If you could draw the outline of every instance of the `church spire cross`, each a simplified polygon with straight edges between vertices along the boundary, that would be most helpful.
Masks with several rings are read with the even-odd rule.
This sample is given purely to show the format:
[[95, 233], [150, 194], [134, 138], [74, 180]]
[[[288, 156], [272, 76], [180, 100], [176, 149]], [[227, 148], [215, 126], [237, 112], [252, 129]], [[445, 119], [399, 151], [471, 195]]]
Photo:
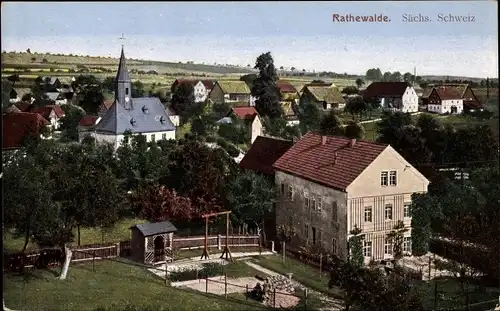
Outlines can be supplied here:
[[123, 45], [125, 38], [123, 32], [122, 35], [119, 39], [120, 40], [122, 40], [122, 44], [121, 44], [123, 48], [124, 43]]

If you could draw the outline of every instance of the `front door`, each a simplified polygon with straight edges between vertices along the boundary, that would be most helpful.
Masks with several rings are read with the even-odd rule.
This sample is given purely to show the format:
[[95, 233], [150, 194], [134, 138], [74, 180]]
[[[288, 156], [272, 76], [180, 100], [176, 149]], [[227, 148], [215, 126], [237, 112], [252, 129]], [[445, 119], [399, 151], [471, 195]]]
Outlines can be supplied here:
[[154, 262], [164, 261], [165, 259], [165, 242], [163, 237], [161, 236], [157, 236], [154, 240]]
[[316, 245], [316, 228], [314, 227], [312, 227], [312, 237], [313, 245]]

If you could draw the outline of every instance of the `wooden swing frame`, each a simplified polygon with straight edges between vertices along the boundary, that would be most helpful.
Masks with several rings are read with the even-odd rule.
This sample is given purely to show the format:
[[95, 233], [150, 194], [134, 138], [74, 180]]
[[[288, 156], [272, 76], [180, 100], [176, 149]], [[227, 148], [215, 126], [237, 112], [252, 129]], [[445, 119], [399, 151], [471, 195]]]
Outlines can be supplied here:
[[202, 218], [205, 218], [205, 233], [204, 250], [202, 256], [201, 254], [201, 259], [209, 259], [208, 242], [208, 235], [209, 219], [210, 217], [214, 217], [222, 215], [226, 215], [226, 239], [224, 249], [222, 254], [219, 258], [223, 259], [225, 255], [225, 260], [233, 261], [232, 255], [229, 248], [229, 243], [228, 239], [229, 233], [229, 222], [230, 224], [229, 216], [231, 213], [231, 211], [224, 211], [222, 212], [206, 214], [202, 215]]

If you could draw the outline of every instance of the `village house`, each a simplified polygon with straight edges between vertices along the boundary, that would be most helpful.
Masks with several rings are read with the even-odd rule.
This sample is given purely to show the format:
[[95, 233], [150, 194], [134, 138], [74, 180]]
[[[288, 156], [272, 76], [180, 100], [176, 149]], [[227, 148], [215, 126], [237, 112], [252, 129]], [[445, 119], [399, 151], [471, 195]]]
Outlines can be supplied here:
[[30, 112], [39, 114], [43, 117], [48, 121], [50, 122], [50, 124], [54, 130], [58, 130], [60, 126], [60, 121], [62, 117], [64, 117], [65, 114], [61, 107], [57, 105], [47, 105], [49, 106], [39, 107], [34, 107], [29, 109]]
[[424, 105], [428, 105], [429, 96], [435, 87], [443, 86], [448, 89], [455, 89], [460, 95], [460, 97], [463, 101], [463, 110], [466, 111], [474, 110], [482, 108], [482, 104], [478, 100], [469, 84], [448, 84], [444, 84], [436, 85], [429, 85], [424, 91], [421, 98]]
[[205, 102], [207, 99], [215, 84], [215, 81], [207, 79], [201, 80], [178, 79], [172, 84], [171, 90], [171, 94], [173, 95], [177, 86], [183, 84], [191, 84], [194, 89], [194, 94], [195, 102], [199, 103], [200, 102]]
[[79, 123], [78, 128], [79, 136], [80, 138], [84, 138], [86, 133], [92, 131], [99, 122], [101, 120], [101, 116], [87, 115], [82, 117]]
[[247, 84], [243, 81], [217, 81], [209, 95], [210, 100], [214, 103], [229, 103], [235, 105], [241, 105], [250, 106], [250, 90]]
[[255, 108], [246, 106], [248, 107], [235, 107], [230, 110], [227, 116], [216, 122], [219, 124], [224, 123], [231, 123], [234, 116], [244, 121], [245, 125], [250, 133], [250, 139], [249, 143], [252, 144], [257, 137], [263, 133], [263, 126], [261, 122], [260, 118]]
[[294, 228], [296, 233], [291, 244], [296, 246], [308, 243], [331, 252], [346, 260], [348, 252], [348, 241], [351, 230], [358, 226], [364, 234], [363, 251], [366, 263], [372, 260], [378, 261], [393, 256], [393, 242], [386, 236], [399, 221], [403, 221], [408, 230], [404, 235], [404, 252], [411, 253], [411, 223], [410, 206], [413, 193], [426, 193], [429, 181], [389, 145], [332, 136], [324, 136], [310, 131], [298, 141], [280, 158], [274, 164], [276, 185], [279, 194], [277, 208], [277, 224]]
[[406, 112], [410, 113], [414, 112], [418, 112], [418, 97], [413, 87], [407, 82], [372, 82], [363, 93], [363, 99], [368, 102], [379, 100], [381, 108], [395, 111]]
[[157, 97], [132, 98], [131, 93], [132, 83], [126, 65], [124, 52], [122, 47], [120, 60], [116, 80], [115, 98], [113, 103], [91, 133], [97, 142], [107, 142], [113, 144], [116, 149], [122, 144], [125, 135], [128, 131], [133, 135], [141, 134], [145, 136], [148, 141], [152, 141], [166, 139], [175, 139], [175, 133], [176, 129], [165, 112], [165, 108]]
[[175, 113], [171, 108], [167, 107], [166, 109], [165, 107], [165, 112], [170, 119], [172, 123], [175, 127], [178, 127], [180, 124], [180, 116]]
[[286, 81], [278, 80], [276, 84], [280, 91], [281, 98], [281, 102], [282, 104], [287, 103], [291, 103], [298, 104], [299, 102], [300, 97], [298, 92], [292, 84]]
[[313, 86], [305, 86], [303, 90], [302, 94], [300, 98], [300, 102], [302, 105], [307, 104], [314, 104], [318, 106], [318, 108], [325, 110], [343, 108], [345, 105], [345, 101], [340, 91], [337, 87]]
[[[32, 91], [28, 88], [15, 88], [11, 89], [9, 96], [9, 102], [12, 104], [16, 104], [21, 102], [24, 95], [32, 93], [30, 92]], [[31, 104], [34, 100], [34, 99], [31, 95], [31, 97], [29, 101]]]
[[464, 108], [464, 101], [462, 96], [456, 88], [443, 86], [439, 86], [433, 88], [429, 95], [427, 102], [427, 111], [440, 114], [450, 113], [448, 114], [459, 114], [463, 112]]
[[56, 105], [60, 105], [58, 106], [64, 105], [68, 103], [67, 97], [66, 97], [65, 93], [61, 92], [46, 92], [45, 94], [49, 100], [55, 104]]
[[2, 150], [16, 150], [22, 148], [25, 141], [31, 135], [39, 136], [42, 138], [50, 138], [49, 134], [43, 132], [43, 129], [51, 125], [49, 121], [48, 121], [38, 113], [20, 112], [16, 106], [11, 112], [2, 114], [2, 127], [3, 131], [2, 138]]

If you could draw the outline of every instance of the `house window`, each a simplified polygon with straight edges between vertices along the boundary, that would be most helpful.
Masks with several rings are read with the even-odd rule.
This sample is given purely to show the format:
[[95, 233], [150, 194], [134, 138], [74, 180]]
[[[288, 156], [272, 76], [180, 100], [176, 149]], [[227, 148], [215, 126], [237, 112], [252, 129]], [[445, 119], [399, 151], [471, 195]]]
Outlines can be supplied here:
[[337, 253], [337, 245], [336, 240], [334, 237], [332, 240], [332, 253], [335, 254]]
[[129, 95], [129, 88], [126, 88], [125, 91], [125, 95]]
[[323, 229], [319, 229], [318, 236], [318, 240], [320, 246], [322, 244], [323, 234]]
[[304, 235], [307, 240], [309, 239], [309, 226], [310, 225], [306, 224], [304, 226]]
[[163, 133], [165, 134], [162, 134], [162, 140], [166, 140], [167, 138], [167, 134]]
[[283, 183], [281, 183], [280, 192], [281, 195], [284, 195], [285, 193], [285, 184]]
[[386, 204], [385, 209], [385, 220], [392, 220], [393, 218], [393, 209], [392, 204]]
[[316, 203], [316, 199], [313, 195], [311, 198], [311, 201], [310, 206], [312, 210], [316, 210], [317, 206]]
[[365, 222], [372, 222], [372, 208], [370, 207], [366, 207], [368, 208], [365, 208], [364, 212], [364, 216]]
[[322, 208], [322, 197], [320, 196], [318, 196], [317, 201], [317, 211], [320, 212], [321, 212]]
[[410, 203], [405, 203], [404, 206], [404, 217], [407, 218], [411, 217], [410, 214]]
[[396, 171], [390, 171], [389, 176], [389, 185], [392, 186], [396, 186], [397, 182], [397, 175]]
[[154, 142], [155, 140], [155, 134], [152, 134], [151, 137], [151, 141]]
[[339, 222], [338, 221], [338, 206], [337, 201], [333, 201], [332, 204], [332, 221], [335, 223]]
[[308, 190], [304, 190], [304, 208], [308, 209], [310, 204], [309, 195], [310, 194], [306, 191]]
[[288, 197], [289, 201], [293, 201], [294, 195], [294, 190], [292, 185], [289, 185], [288, 188]]
[[381, 174], [381, 182], [380, 180], [381, 186], [387, 186], [388, 184], [388, 173], [387, 171], [383, 171]]
[[403, 252], [411, 253], [411, 237], [404, 237], [403, 242]]
[[392, 239], [388, 238], [386, 238], [385, 241], [384, 250], [384, 254], [388, 255], [392, 255], [393, 253], [393, 246]]
[[371, 257], [372, 255], [372, 242], [370, 241], [364, 241], [363, 246], [363, 256], [366, 257]]

